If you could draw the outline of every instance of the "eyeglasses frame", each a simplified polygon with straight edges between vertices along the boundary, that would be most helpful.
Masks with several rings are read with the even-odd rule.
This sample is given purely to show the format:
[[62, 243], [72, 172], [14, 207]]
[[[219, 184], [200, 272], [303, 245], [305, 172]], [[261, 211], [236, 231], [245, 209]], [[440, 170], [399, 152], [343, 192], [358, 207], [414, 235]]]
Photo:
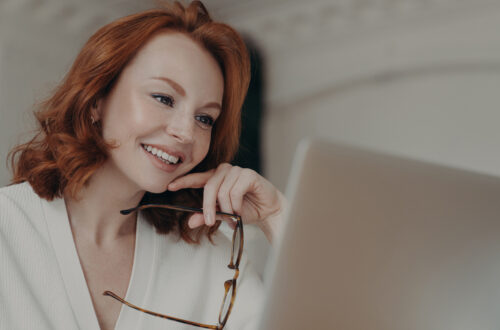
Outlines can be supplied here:
[[[151, 315], [190, 325], [202, 328], [221, 330], [223, 329], [228, 319], [233, 307], [236, 294], [236, 289], [237, 279], [239, 276], [239, 266], [242, 255], [244, 242], [243, 223], [241, 218], [239, 215], [217, 211], [216, 215], [228, 216], [234, 221], [236, 221], [236, 225], [233, 232], [231, 254], [231, 259], [228, 268], [235, 270], [233, 278], [224, 282], [225, 293], [220, 310], [218, 319], [219, 323], [218, 325], [209, 325], [191, 321], [162, 314], [147, 310], [128, 302], [111, 291], [107, 290], [102, 294], [111, 297], [132, 308]], [[165, 204], [143, 204], [130, 209], [120, 211], [121, 214], [126, 215], [138, 210], [149, 208], [164, 208], [179, 211], [183, 211], [195, 213], [203, 213], [203, 209], [184, 206]], [[230, 288], [233, 287], [230, 304], [224, 318], [222, 320], [224, 307]], [[240, 243], [236, 261], [233, 263], [234, 257], [236, 236], [238, 233], [239, 228]]]

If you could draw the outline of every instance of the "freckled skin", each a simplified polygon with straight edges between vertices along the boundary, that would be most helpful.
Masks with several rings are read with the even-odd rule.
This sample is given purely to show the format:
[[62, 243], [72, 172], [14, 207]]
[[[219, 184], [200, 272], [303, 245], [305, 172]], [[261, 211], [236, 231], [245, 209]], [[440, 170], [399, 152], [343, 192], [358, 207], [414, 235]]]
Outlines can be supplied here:
[[[110, 163], [123, 178], [138, 189], [154, 192], [162, 192], [172, 180], [188, 172], [205, 158], [209, 148], [211, 133], [211, 128], [200, 121], [199, 115], [208, 115], [215, 119], [219, 114], [220, 110], [214, 107], [200, 108], [211, 101], [221, 104], [223, 93], [223, 77], [217, 62], [208, 52], [185, 35], [180, 33], [165, 32], [156, 36], [145, 45], [130, 64], [124, 69], [111, 93], [98, 103], [98, 115], [102, 120], [104, 139], [118, 141], [120, 147], [110, 152]], [[166, 173], [153, 166], [142, 148], [141, 143], [161, 144], [183, 152], [186, 158], [174, 173]], [[181, 94], [167, 82], [157, 79], [159, 77], [167, 77], [181, 86], [186, 95]], [[173, 106], [165, 100], [162, 96], [174, 101]]]

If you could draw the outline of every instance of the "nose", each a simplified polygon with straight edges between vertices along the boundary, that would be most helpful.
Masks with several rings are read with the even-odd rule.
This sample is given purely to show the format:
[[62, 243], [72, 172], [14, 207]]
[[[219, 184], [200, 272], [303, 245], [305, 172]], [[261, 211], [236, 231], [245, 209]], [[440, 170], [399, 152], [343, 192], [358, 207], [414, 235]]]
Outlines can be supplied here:
[[185, 144], [193, 142], [194, 136], [194, 120], [191, 115], [185, 112], [186, 111], [175, 111], [175, 112], [168, 122], [166, 129], [167, 133], [172, 136], [180, 142]]

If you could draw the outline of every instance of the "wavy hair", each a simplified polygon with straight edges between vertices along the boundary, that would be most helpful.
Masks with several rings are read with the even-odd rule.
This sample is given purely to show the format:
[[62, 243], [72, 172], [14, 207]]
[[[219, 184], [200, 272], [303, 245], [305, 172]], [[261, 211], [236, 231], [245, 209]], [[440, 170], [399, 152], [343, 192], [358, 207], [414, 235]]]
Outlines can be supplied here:
[[[248, 52], [242, 39], [236, 31], [228, 25], [213, 21], [204, 5], [199, 1], [193, 1], [186, 7], [177, 1], [172, 4], [165, 4], [160, 8], [149, 10], [121, 18], [102, 27], [86, 42], [62, 82], [48, 99], [41, 103], [34, 113], [38, 124], [35, 136], [28, 142], [15, 147], [8, 153], [13, 173], [12, 184], [28, 181], [38, 195], [49, 201], [56, 197], [62, 197], [64, 191], [75, 199], [79, 190], [85, 186], [94, 172], [107, 161], [110, 148], [117, 147], [103, 140], [101, 126], [92, 124], [91, 110], [98, 100], [107, 96], [123, 70], [145, 43], [157, 33], [167, 30], [183, 33], [202, 46], [214, 57], [221, 69], [224, 80], [224, 88], [221, 113], [212, 130], [211, 143], [207, 156], [192, 172], [208, 170], [223, 162], [229, 162], [237, 152], [240, 129], [240, 113], [250, 80], [250, 64]], [[206, 234], [210, 240], [218, 225], [211, 227], [203, 226], [192, 230], [187, 226], [188, 214], [151, 208], [143, 210], [147, 220], [161, 233], [168, 233], [177, 228], [181, 238], [190, 243], [199, 243], [201, 237]], [[200, 206], [202, 199], [202, 191], [198, 189], [186, 189], [181, 191], [156, 194], [146, 192], [141, 202], [158, 202], [177, 203], [189, 206]]]

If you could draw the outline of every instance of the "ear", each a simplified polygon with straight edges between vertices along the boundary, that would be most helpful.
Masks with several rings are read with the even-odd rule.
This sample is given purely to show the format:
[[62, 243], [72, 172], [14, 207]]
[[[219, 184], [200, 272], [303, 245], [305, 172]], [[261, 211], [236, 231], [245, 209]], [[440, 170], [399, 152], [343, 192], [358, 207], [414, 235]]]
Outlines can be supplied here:
[[98, 99], [100, 100], [95, 101], [91, 109], [91, 114], [95, 121], [100, 121], [100, 120], [102, 116], [102, 99]]

